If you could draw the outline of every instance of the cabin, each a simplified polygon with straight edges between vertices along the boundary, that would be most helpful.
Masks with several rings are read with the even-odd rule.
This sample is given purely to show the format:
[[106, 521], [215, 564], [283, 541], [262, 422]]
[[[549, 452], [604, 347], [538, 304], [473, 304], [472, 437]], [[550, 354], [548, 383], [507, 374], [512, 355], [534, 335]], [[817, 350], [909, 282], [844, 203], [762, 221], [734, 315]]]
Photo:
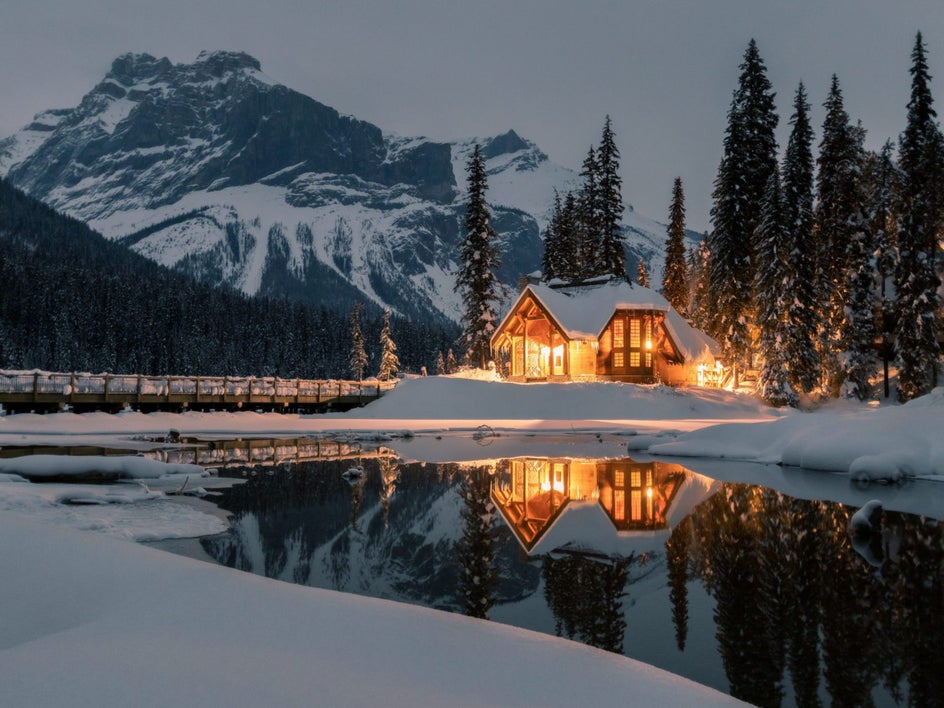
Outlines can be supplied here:
[[491, 339], [493, 355], [499, 360], [506, 362], [509, 380], [519, 382], [597, 381], [607, 380], [637, 383], [664, 383], [670, 385], [716, 385], [720, 374], [719, 349], [714, 340], [692, 326], [657, 292], [622, 279], [577, 284], [526, 282]]

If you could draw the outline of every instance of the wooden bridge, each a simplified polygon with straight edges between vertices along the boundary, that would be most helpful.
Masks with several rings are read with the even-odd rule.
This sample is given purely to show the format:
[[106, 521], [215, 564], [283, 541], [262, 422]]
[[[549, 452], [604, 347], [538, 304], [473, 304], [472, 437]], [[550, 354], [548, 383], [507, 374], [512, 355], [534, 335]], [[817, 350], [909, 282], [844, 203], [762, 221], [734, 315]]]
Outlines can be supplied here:
[[46, 412], [60, 410], [93, 411], [117, 411], [129, 408], [143, 411], [222, 410], [255, 410], [289, 412], [323, 412], [329, 410], [344, 410], [365, 405], [395, 387], [396, 381], [369, 380], [365, 381], [287, 379], [272, 377], [154, 376], [49, 372], [38, 371], [0, 371], [0, 406], [11, 412]]

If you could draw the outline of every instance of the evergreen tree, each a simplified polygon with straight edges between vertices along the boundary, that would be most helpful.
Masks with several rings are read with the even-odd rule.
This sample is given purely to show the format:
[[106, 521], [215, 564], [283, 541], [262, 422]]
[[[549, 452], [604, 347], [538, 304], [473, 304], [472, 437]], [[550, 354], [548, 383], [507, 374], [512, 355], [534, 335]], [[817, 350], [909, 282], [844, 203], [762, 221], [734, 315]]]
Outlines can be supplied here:
[[784, 343], [787, 338], [786, 303], [789, 294], [784, 288], [789, 255], [789, 237], [779, 177], [776, 171], [771, 175], [762, 206], [762, 220], [757, 233], [757, 263], [755, 285], [760, 352], [765, 361], [760, 374], [760, 393], [764, 400], [775, 406], [789, 405], [795, 407], [799, 401], [790, 384], [784, 356]]
[[560, 221], [557, 226], [559, 237], [559, 259], [561, 270], [560, 279], [571, 281], [578, 280], [582, 277], [583, 259], [583, 233], [578, 222], [579, 207], [577, 198], [571, 190], [565, 196]]
[[689, 311], [688, 269], [686, 264], [684, 195], [680, 176], [674, 179], [672, 200], [669, 211], [669, 221], [665, 248], [666, 252], [662, 286], [662, 294], [677, 311], [684, 314]]
[[939, 247], [939, 236], [944, 214], [944, 147], [929, 86], [930, 79], [922, 36], [918, 33], [912, 55], [912, 84], [906, 129], [900, 139], [899, 162], [902, 178], [900, 197], [898, 241], [899, 259], [895, 278], [897, 298], [896, 345], [900, 363], [898, 397], [904, 402], [929, 392], [937, 384], [939, 362], [937, 313], [940, 307], [938, 291], [940, 280], [936, 271]]
[[600, 193], [598, 183], [599, 168], [595, 150], [591, 145], [584, 161], [580, 175], [583, 179], [582, 187], [575, 201], [575, 234], [579, 252], [576, 274], [576, 279], [583, 279], [595, 276], [599, 268], [599, 249], [601, 226], [599, 218], [600, 212]]
[[469, 363], [485, 369], [490, 355], [490, 339], [497, 325], [495, 309], [499, 300], [499, 285], [494, 273], [499, 265], [498, 249], [495, 243], [497, 235], [489, 223], [490, 218], [485, 196], [487, 186], [485, 161], [477, 144], [467, 164], [468, 184], [468, 201], [465, 219], [466, 237], [462, 245], [460, 257], [461, 263], [457, 279], [457, 285], [463, 297], [465, 311], [462, 317], [464, 332], [463, 339]]
[[637, 283], [643, 287], [648, 288], [650, 287], [650, 279], [648, 270], [643, 259], [639, 259], [637, 265]]
[[354, 305], [350, 316], [351, 348], [349, 356], [349, 368], [353, 377], [360, 381], [363, 377], [364, 371], [368, 363], [368, 359], [364, 345], [364, 340], [361, 325], [361, 321], [362, 303], [359, 302]]
[[700, 241], [697, 249], [691, 254], [690, 263], [690, 268], [692, 283], [691, 288], [691, 309], [690, 314], [693, 324], [704, 331], [711, 331], [711, 322], [712, 303], [710, 287], [711, 261], [707, 234]]
[[381, 381], [386, 381], [396, 374], [400, 367], [400, 362], [396, 353], [397, 347], [392, 338], [390, 319], [390, 310], [384, 310], [382, 331], [380, 336], [381, 356], [381, 361], [378, 376]]
[[444, 358], [441, 350], [438, 354], [436, 364], [436, 375], [443, 375], [446, 373], [445, 366]]
[[794, 110], [790, 123], [792, 127], [784, 157], [783, 178], [784, 224], [787, 230], [787, 262], [781, 290], [791, 296], [786, 299], [786, 324], [783, 356], [788, 365], [790, 382], [794, 390], [809, 393], [819, 384], [819, 357], [817, 351], [817, 330], [820, 314], [816, 291], [816, 259], [813, 230], [813, 204], [814, 164], [812, 151], [813, 133], [809, 118], [809, 107], [804, 86], [800, 83], [795, 95]]
[[559, 193], [555, 189], [552, 215], [545, 232], [543, 243], [544, 249], [542, 259], [542, 267], [544, 280], [548, 281], [555, 278], [561, 278], [567, 269], [566, 264], [562, 262], [562, 244], [561, 223], [563, 219], [563, 204]]
[[877, 364], [874, 348], [876, 329], [874, 306], [876, 301], [875, 292], [875, 271], [873, 261], [873, 244], [870, 231], [861, 227], [851, 237], [847, 245], [846, 257], [848, 265], [846, 289], [847, 293], [847, 304], [843, 330], [843, 351], [842, 373], [846, 382], [846, 390], [860, 400], [866, 400], [872, 397], [872, 380], [877, 374]]
[[815, 226], [818, 239], [818, 252], [817, 283], [821, 299], [821, 323], [819, 343], [824, 383], [832, 395], [838, 395], [842, 379], [841, 359], [843, 348], [842, 336], [847, 300], [848, 245], [860, 223], [858, 198], [861, 157], [860, 131], [851, 125], [844, 106], [838, 79], [834, 74], [825, 106], [826, 112], [818, 162], [817, 190], [818, 198], [815, 216]]
[[770, 175], [778, 169], [775, 132], [778, 120], [774, 105], [774, 96], [755, 42], [752, 38], [740, 67], [739, 85], [734, 94], [729, 112], [722, 159], [714, 186], [711, 216], [713, 228], [708, 245], [711, 256], [711, 332], [719, 340], [724, 358], [735, 368], [748, 362], [751, 351], [750, 325], [753, 321], [752, 285], [754, 277], [754, 234], [760, 222], [760, 206]]
[[875, 267], [880, 303], [878, 330], [882, 341], [880, 354], [882, 359], [885, 387], [884, 394], [886, 398], [890, 395], [888, 364], [893, 355], [891, 349], [892, 328], [894, 317], [894, 302], [892, 297], [891, 280], [894, 276], [897, 262], [897, 233], [895, 207], [898, 189], [899, 173], [892, 157], [892, 141], [887, 141], [878, 155], [871, 155], [866, 163], [867, 212], [874, 251]]
[[619, 151], [616, 145], [610, 117], [606, 116], [598, 154], [599, 225], [600, 233], [599, 261], [597, 274], [626, 279], [625, 256], [621, 232], [621, 221], [624, 208], [621, 193], [621, 179], [619, 175]]
[[446, 373], [451, 374], [455, 373], [458, 369], [457, 361], [452, 348], [450, 348], [447, 353], [446, 364]]

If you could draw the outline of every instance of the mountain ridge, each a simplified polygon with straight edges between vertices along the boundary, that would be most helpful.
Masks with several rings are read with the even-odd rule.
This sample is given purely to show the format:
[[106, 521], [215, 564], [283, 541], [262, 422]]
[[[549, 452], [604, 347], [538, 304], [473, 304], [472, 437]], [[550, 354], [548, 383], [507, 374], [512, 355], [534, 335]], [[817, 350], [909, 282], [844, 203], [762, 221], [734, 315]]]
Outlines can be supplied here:
[[[407, 318], [458, 321], [462, 305], [453, 283], [464, 212], [463, 191], [465, 163], [474, 145], [481, 144], [489, 177], [488, 195], [503, 260], [498, 279], [509, 285], [541, 266], [542, 240], [554, 193], [577, 187], [577, 173], [552, 163], [543, 152], [513, 129], [492, 138], [445, 142], [386, 134], [375, 125], [345, 115], [266, 76], [259, 61], [244, 52], [202, 52], [192, 64], [172, 64], [169, 59], [131, 53], [116, 58], [107, 74], [74, 108], [42, 111], [23, 130], [0, 142], [0, 173], [21, 189], [154, 260], [214, 284], [229, 284], [248, 294], [286, 295], [320, 305], [339, 284]], [[660, 271], [664, 227], [628, 209], [626, 222], [628, 258], [647, 260], [651, 273]]]

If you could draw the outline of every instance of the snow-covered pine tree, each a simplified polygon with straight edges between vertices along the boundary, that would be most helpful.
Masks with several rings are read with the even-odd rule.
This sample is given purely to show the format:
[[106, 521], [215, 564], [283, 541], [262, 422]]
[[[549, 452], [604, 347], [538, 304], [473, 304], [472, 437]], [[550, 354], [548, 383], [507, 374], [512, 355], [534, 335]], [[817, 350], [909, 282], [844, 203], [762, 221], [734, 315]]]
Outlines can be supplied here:
[[705, 235], [691, 255], [689, 268], [691, 281], [690, 289], [691, 295], [691, 305], [690, 316], [693, 323], [696, 327], [705, 331], [710, 331], [711, 327], [710, 257], [707, 234]]
[[485, 197], [487, 186], [485, 163], [480, 147], [476, 145], [466, 167], [468, 178], [468, 200], [465, 219], [466, 237], [461, 246], [460, 269], [457, 278], [457, 286], [462, 295], [465, 309], [462, 319], [464, 344], [468, 361], [473, 365], [485, 369], [490, 355], [490, 340], [497, 323], [495, 308], [499, 301], [499, 285], [494, 272], [499, 267], [499, 253], [495, 243], [497, 236], [490, 224], [490, 217]]
[[891, 285], [897, 262], [897, 218], [895, 208], [900, 177], [892, 156], [893, 150], [892, 142], [887, 140], [879, 154], [870, 154], [865, 163], [864, 173], [867, 192], [867, 213], [874, 251], [874, 263], [880, 302], [878, 330], [882, 342], [879, 354], [883, 363], [884, 397], [888, 398], [890, 394], [889, 363], [893, 356], [891, 341], [894, 316], [894, 302]]
[[762, 204], [761, 221], [756, 234], [757, 252], [754, 288], [757, 311], [758, 341], [760, 352], [764, 359], [759, 381], [760, 395], [771, 405], [797, 407], [798, 399], [790, 384], [784, 352], [784, 343], [788, 334], [786, 307], [789, 294], [784, 287], [790, 252], [790, 239], [786, 222], [786, 215], [779, 177], [776, 171], [771, 175]]
[[383, 323], [380, 337], [381, 355], [381, 360], [378, 374], [378, 378], [383, 381], [387, 381], [396, 374], [399, 369], [400, 365], [399, 359], [397, 355], [397, 347], [392, 337], [390, 318], [390, 309], [385, 309], [383, 317]]
[[580, 175], [583, 179], [583, 184], [576, 198], [575, 227], [579, 253], [579, 268], [575, 279], [583, 279], [593, 277], [598, 273], [601, 226], [599, 218], [600, 210], [599, 202], [600, 198], [598, 183], [598, 174], [599, 168], [595, 149], [591, 146], [583, 163]]
[[858, 201], [861, 152], [858, 129], [850, 124], [837, 77], [833, 75], [829, 93], [824, 105], [826, 111], [818, 161], [817, 190], [817, 206], [814, 215], [818, 249], [817, 288], [820, 295], [821, 326], [819, 336], [820, 359], [825, 387], [835, 396], [839, 396], [842, 379], [841, 365], [843, 324], [848, 293], [847, 289], [847, 247], [859, 222]]
[[562, 277], [563, 273], [566, 269], [566, 265], [561, 262], [562, 250], [560, 227], [563, 217], [563, 205], [559, 192], [555, 189], [552, 215], [544, 234], [542, 264], [543, 278], [549, 280]]
[[792, 127], [784, 157], [782, 186], [785, 222], [787, 233], [787, 263], [781, 290], [791, 295], [786, 302], [786, 324], [783, 356], [788, 364], [791, 385], [795, 391], [809, 393], [818, 386], [820, 375], [820, 364], [817, 349], [817, 330], [821, 315], [816, 292], [816, 260], [813, 226], [813, 205], [814, 163], [812, 151], [813, 133], [810, 123], [809, 110], [805, 89], [801, 81], [795, 94], [793, 115], [789, 121]]
[[363, 304], [359, 302], [353, 306], [350, 318], [351, 336], [352, 343], [349, 358], [349, 366], [352, 376], [359, 381], [363, 379], [363, 374], [368, 362], [361, 325], [361, 315]]
[[622, 214], [624, 209], [621, 193], [621, 179], [619, 173], [619, 151], [616, 145], [610, 117], [607, 114], [597, 155], [598, 170], [599, 216], [600, 240], [598, 274], [626, 279], [625, 256], [621, 231]]
[[847, 244], [846, 261], [848, 266], [846, 283], [847, 301], [842, 337], [843, 356], [841, 362], [841, 369], [845, 382], [846, 391], [860, 400], [867, 400], [872, 397], [872, 380], [877, 376], [877, 363], [874, 345], [876, 334], [875, 309], [875, 274], [872, 235], [864, 218], [861, 227], [852, 234]]
[[751, 347], [750, 325], [753, 321], [752, 285], [754, 274], [754, 234], [760, 222], [760, 206], [770, 175], [778, 169], [775, 131], [778, 121], [774, 105], [774, 96], [755, 42], [752, 38], [740, 67], [739, 85], [734, 94], [729, 112], [722, 159], [714, 185], [711, 217], [713, 228], [709, 236], [711, 308], [711, 330], [721, 345], [723, 357], [737, 370], [748, 361]]
[[636, 280], [638, 284], [648, 289], [651, 286], [649, 273], [644, 260], [640, 258], [637, 263], [637, 275]]
[[930, 80], [922, 35], [918, 32], [912, 55], [912, 83], [906, 130], [900, 138], [899, 161], [902, 178], [900, 197], [898, 240], [899, 259], [895, 277], [897, 300], [896, 344], [900, 364], [898, 396], [902, 403], [927, 393], [937, 384], [939, 360], [937, 340], [940, 280], [936, 271], [939, 247], [939, 236], [944, 214], [944, 144], [937, 121], [929, 84]]
[[662, 294], [671, 305], [680, 313], [687, 314], [689, 309], [688, 267], [686, 261], [685, 232], [685, 216], [684, 195], [681, 178], [677, 176], [674, 181], [672, 198], [669, 211], [669, 220], [665, 250], [665, 264], [663, 273]]

